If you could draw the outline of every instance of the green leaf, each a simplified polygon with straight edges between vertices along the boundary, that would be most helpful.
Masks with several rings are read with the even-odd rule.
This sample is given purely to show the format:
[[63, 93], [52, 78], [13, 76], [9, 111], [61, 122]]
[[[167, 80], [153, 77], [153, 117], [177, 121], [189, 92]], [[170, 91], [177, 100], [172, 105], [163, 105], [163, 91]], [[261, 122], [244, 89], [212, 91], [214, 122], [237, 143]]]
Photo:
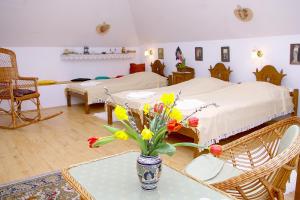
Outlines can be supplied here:
[[159, 130], [157, 134], [156, 133], [152, 139], [153, 142], [149, 150], [150, 155], [156, 148], [159, 143], [162, 142], [163, 138], [164, 139], [166, 131], [167, 131], [165, 126], [163, 127]]
[[156, 130], [155, 129], [155, 125], [157, 121], [157, 117], [158, 118], [156, 115], [150, 122], [149, 130], [150, 129], [152, 131]]
[[[137, 142], [140, 147], [142, 151], [142, 153], [146, 153], [147, 151], [147, 145], [146, 147], [145, 141], [142, 140], [139, 135], [136, 131], [136, 130], [131, 127], [130, 125], [123, 121], [121, 121], [126, 128], [126, 132], [130, 138], [136, 141], [137, 141]], [[121, 130], [120, 129], [105, 125], [104, 126], [109, 132], [114, 133], [117, 131]], [[104, 142], [103, 140], [104, 144], [106, 144], [105, 141]], [[106, 143], [112, 142], [110, 141]], [[102, 143], [99, 145], [103, 145]], [[112, 137], [114, 137], [113, 135]]]
[[[120, 129], [113, 127], [105, 125], [103, 126], [110, 132], [114, 134], [116, 132], [120, 130]], [[134, 130], [130, 130], [130, 131], [126, 131], [126, 132], [131, 139], [136, 140], [136, 134], [134, 133], [135, 132]], [[123, 123], [125, 124], [124, 121]], [[134, 132], [132, 132], [133, 131], [134, 131]]]
[[195, 143], [184, 142], [182, 143], [177, 143], [173, 144], [174, 147], [181, 146], [191, 147], [196, 148], [205, 148], [205, 147]]
[[98, 140], [97, 142], [93, 144], [93, 147], [99, 147], [103, 145], [111, 142], [117, 139], [113, 136], [106, 136], [108, 137], [104, 137]]
[[104, 125], [104, 128], [110, 132], [114, 134], [116, 132], [120, 130], [120, 129], [106, 125]]
[[162, 127], [158, 132], [159, 133], [155, 134], [154, 138], [152, 139], [153, 141], [153, 145], [157, 145], [160, 140], [164, 137], [167, 130], [166, 131], [166, 127]]
[[128, 124], [124, 122], [122, 122], [126, 128], [126, 130], [127, 134], [137, 142], [141, 149], [143, 154], [146, 155], [147, 153], [147, 146], [144, 140], [143, 141], [139, 134], [140, 133], [137, 133], [135, 129], [134, 129]]
[[127, 123], [122, 121], [123, 125], [126, 127], [126, 131], [131, 138], [135, 140], [139, 139], [138, 138], [138, 134], [135, 129], [134, 129]]
[[166, 154], [170, 156], [171, 156], [176, 152], [176, 148], [171, 144], [167, 143], [162, 143], [158, 144], [156, 148], [154, 150], [150, 155], [155, 156], [159, 154]]

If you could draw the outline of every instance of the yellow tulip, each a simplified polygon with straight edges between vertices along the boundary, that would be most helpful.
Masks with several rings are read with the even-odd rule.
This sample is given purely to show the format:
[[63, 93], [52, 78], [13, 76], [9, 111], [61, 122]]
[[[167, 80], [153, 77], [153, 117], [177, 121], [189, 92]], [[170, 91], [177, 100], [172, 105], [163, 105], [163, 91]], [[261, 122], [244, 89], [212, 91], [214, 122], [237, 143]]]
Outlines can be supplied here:
[[183, 116], [181, 112], [178, 108], [174, 107], [170, 113], [170, 115], [169, 115], [171, 119], [174, 119], [178, 121], [178, 122], [182, 120], [183, 118]]
[[144, 109], [143, 107], [144, 114], [147, 114], [145, 115], [149, 114], [150, 110], [150, 104], [144, 104]]
[[162, 95], [160, 99], [162, 102], [163, 103], [167, 106], [169, 106], [173, 104], [175, 100], [175, 96], [174, 93], [170, 93], [168, 94], [166, 93]]
[[117, 139], [124, 140], [128, 140], [128, 134], [125, 132], [121, 130], [120, 131], [116, 131], [114, 134]]
[[123, 107], [118, 105], [117, 105], [114, 111], [115, 114], [118, 120], [122, 121], [123, 120], [128, 120], [127, 110]]
[[142, 135], [142, 139], [145, 140], [149, 140], [153, 137], [154, 133], [147, 128], [144, 128], [141, 134]]

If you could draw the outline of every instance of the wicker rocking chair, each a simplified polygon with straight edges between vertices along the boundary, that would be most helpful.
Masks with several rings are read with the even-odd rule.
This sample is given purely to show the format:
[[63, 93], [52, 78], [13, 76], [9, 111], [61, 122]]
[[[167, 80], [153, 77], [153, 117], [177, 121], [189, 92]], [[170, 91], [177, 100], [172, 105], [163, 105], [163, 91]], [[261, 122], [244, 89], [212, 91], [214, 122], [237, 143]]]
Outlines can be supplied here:
[[[0, 125], [0, 128], [5, 128], [12, 129], [22, 127], [36, 122], [41, 120], [40, 103], [39, 96], [41, 95], [38, 93], [37, 82], [38, 78], [32, 77], [23, 77], [19, 76], [17, 67], [16, 56], [14, 52], [8, 49], [0, 48], [0, 119], [5, 119], [6, 116], [8, 120], [7, 125]], [[31, 101], [36, 108], [33, 112], [26, 112], [22, 111], [22, 103], [25, 101]], [[56, 114], [46, 119], [56, 116]], [[4, 103], [7, 102], [7, 104]]]
[[[300, 151], [300, 135], [299, 131], [300, 119], [296, 117], [292, 117], [275, 123], [250, 134], [223, 146], [223, 153], [220, 158], [204, 155], [198, 157], [188, 165], [185, 171], [189, 176], [199, 180], [206, 181], [213, 186], [224, 191], [237, 199], [255, 200], [272, 199], [284, 199], [284, 193], [286, 188], [286, 184], [289, 179], [292, 170], [297, 169], [298, 160]], [[205, 175], [200, 175], [199, 167], [208, 168], [203, 166], [208, 164], [203, 162], [203, 157], [210, 157], [217, 160], [224, 164], [223, 168], [214, 175], [216, 176], [211, 179], [202, 179]], [[212, 170], [212, 166], [211, 168], [207, 170]]]

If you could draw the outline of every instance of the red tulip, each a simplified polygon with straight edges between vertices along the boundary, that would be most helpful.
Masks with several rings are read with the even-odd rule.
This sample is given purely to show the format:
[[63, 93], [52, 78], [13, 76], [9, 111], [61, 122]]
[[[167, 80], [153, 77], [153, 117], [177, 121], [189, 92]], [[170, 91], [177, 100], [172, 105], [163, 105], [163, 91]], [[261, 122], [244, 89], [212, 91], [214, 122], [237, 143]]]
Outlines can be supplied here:
[[160, 104], [155, 104], [154, 107], [154, 112], [161, 113], [162, 112], [164, 108], [164, 104], [162, 103], [158, 103]]
[[198, 125], [199, 119], [196, 117], [192, 117], [188, 119], [188, 125], [191, 127], [197, 127]]
[[222, 153], [222, 146], [220, 145], [211, 145], [209, 148], [209, 152], [215, 156], [217, 157], [221, 155]]
[[182, 127], [182, 125], [175, 120], [170, 120], [167, 125], [167, 128], [169, 132], [175, 132], [181, 129]]
[[88, 139], [90, 149], [91, 148], [93, 148], [93, 144], [98, 141], [99, 138], [97, 137], [92, 137]]

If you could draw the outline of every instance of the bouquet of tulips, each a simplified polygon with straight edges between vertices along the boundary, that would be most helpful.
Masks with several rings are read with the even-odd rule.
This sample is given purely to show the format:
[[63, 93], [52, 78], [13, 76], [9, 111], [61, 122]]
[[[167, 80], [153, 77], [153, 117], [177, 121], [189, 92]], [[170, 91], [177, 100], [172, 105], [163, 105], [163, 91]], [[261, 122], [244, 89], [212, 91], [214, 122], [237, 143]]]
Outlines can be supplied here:
[[[94, 137], [89, 138], [89, 146], [92, 148], [98, 147], [116, 140], [125, 140], [132, 139], [138, 144], [141, 150], [141, 154], [145, 156], [156, 156], [160, 154], [174, 155], [177, 146], [185, 146], [204, 149], [207, 148], [198, 144], [186, 142], [172, 144], [167, 142], [166, 139], [169, 133], [178, 131], [183, 127], [189, 127], [196, 128], [199, 122], [198, 118], [191, 116], [195, 113], [211, 105], [216, 105], [214, 104], [210, 104], [199, 108], [190, 115], [184, 118], [182, 113], [176, 106], [176, 101], [178, 100], [179, 94], [175, 97], [173, 93], [169, 94], [163, 94], [160, 99], [160, 102], [152, 106], [148, 104], [145, 104], [143, 110], [146, 120], [143, 130], [139, 130], [136, 125], [135, 120], [129, 108], [117, 105], [115, 108], [114, 112], [117, 118], [125, 127], [121, 129], [105, 125], [105, 128], [113, 134], [109, 136], [100, 138]], [[220, 145], [214, 145], [209, 148], [214, 155], [218, 156], [222, 152]]]

